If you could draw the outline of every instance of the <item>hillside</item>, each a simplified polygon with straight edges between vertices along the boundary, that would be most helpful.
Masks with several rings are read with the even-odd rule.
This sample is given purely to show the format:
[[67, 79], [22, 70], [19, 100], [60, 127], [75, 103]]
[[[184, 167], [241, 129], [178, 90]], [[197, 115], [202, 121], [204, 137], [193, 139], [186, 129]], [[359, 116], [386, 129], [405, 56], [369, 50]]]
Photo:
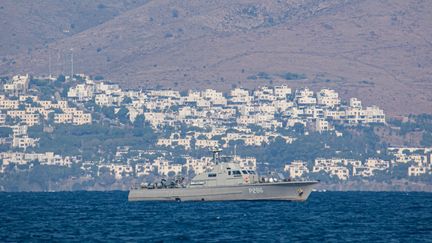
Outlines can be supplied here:
[[[162, 0], [124, 6], [117, 6], [111, 15], [101, 16], [97, 13], [89, 25], [81, 25], [80, 30], [72, 33], [54, 35], [55, 31], [51, 31], [52, 39], [46, 40], [49, 36], [42, 37], [33, 43], [49, 43], [36, 49], [21, 49], [6, 48], [16, 43], [11, 39], [1, 36], [2, 49], [8, 50], [0, 62], [0, 75], [29, 72], [35, 74], [47, 74], [50, 52], [53, 73], [70, 72], [70, 54], [73, 49], [75, 72], [100, 75], [119, 83], [124, 87], [172, 87], [177, 89], [210, 87], [222, 90], [236, 86], [251, 88], [262, 85], [283, 83], [295, 87], [308, 86], [316, 89], [326, 87], [339, 91], [344, 98], [352, 96], [364, 97], [364, 103], [368, 105], [376, 104], [383, 107], [389, 115], [416, 113], [432, 113], [432, 99], [430, 95], [432, 88], [432, 29], [431, 20], [432, 2], [419, 0], [399, 0], [393, 1], [359, 0], [355, 1], [333, 0], [246, 1], [175, 1]], [[28, 14], [30, 19], [10, 18], [15, 29], [25, 28], [23, 38], [34, 39], [28, 32], [33, 29], [34, 15]], [[82, 19], [86, 14], [78, 9], [88, 9], [81, 6], [66, 19]], [[33, 4], [32, 11], [40, 10], [43, 17], [43, 4]], [[42, 26], [48, 26], [52, 18], [41, 19]], [[300, 79], [303, 73], [308, 79]], [[42, 33], [50, 31], [41, 29]]]
[[69, 37], [110, 20], [122, 13], [140, 6], [149, 0], [125, 0], [121, 1], [109, 0], [70, 0], [66, 1], [46, 0], [18, 1], [10, 0], [6, 0], [0, 2], [0, 28], [2, 32], [0, 40], [0, 53], [3, 55], [30, 53], [57, 40]]

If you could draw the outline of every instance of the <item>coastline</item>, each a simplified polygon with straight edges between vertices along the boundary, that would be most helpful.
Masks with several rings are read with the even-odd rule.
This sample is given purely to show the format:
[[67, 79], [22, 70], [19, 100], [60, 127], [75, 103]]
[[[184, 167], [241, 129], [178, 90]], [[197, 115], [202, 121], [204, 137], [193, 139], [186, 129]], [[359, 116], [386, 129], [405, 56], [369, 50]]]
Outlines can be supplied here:
[[[327, 183], [321, 182], [315, 186], [315, 191], [331, 191], [346, 192], [350, 191], [367, 192], [432, 192], [432, 184], [409, 181], [404, 179], [402, 180], [393, 180], [389, 183], [385, 182], [364, 181], [351, 181], [340, 183]], [[21, 185], [22, 187], [11, 190], [6, 189], [3, 185], [0, 185], [0, 192], [56, 192], [89, 191], [89, 192], [96, 191], [102, 192], [117, 191], [128, 191], [133, 184], [136, 184], [136, 181], [117, 181], [110, 185], [103, 184], [97, 182], [92, 185], [85, 186], [80, 183], [84, 182], [83, 180], [68, 180], [61, 183], [53, 183], [49, 189], [40, 187], [40, 186], [34, 184], [28, 185]]]
[[432, 192], [432, 185], [424, 183], [408, 181], [409, 180], [393, 180], [389, 183], [383, 182], [359, 181], [351, 181], [343, 183], [334, 184], [322, 183], [318, 184], [316, 188], [317, 190], [338, 191], [372, 191], [381, 192], [379, 191], [386, 192]]

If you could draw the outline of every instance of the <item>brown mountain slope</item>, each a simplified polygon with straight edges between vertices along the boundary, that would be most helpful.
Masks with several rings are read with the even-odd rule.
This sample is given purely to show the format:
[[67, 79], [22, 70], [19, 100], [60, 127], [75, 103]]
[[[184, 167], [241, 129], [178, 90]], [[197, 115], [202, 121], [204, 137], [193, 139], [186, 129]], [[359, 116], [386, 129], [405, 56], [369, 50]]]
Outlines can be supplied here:
[[32, 51], [50, 43], [56, 40], [72, 36], [77, 33], [103, 23], [128, 10], [141, 6], [147, 2], [148, 0], [72, 0], [63, 1], [53, 0], [4, 0], [0, 2], [0, 28], [2, 33], [0, 40], [0, 52], [2, 56], [22, 52], [26, 52], [31, 53]]
[[[326, 87], [337, 89], [344, 98], [354, 96], [362, 98], [365, 104], [377, 104], [385, 109], [390, 115], [427, 112], [432, 114], [432, 99], [430, 95], [432, 88], [432, 32], [431, 1], [411, 0], [365, 0], [349, 1], [337, 0], [245, 1], [175, 1], [162, 0], [151, 2], [121, 14], [106, 22], [50, 44], [50, 52], [73, 49], [75, 60], [75, 71], [81, 73], [100, 74], [127, 87], [155, 87], [198, 88], [211, 87], [224, 90], [233, 86], [254, 87], [261, 85], [285, 83], [294, 87], [310, 86], [315, 89]], [[46, 73], [48, 69], [48, 48], [7, 56], [7, 61], [0, 63], [0, 74], [9, 74], [17, 72]], [[309, 80], [286, 80], [279, 77], [285, 72], [304, 73]], [[66, 71], [64, 60], [53, 63], [53, 72]], [[261, 79], [252, 78], [259, 72]]]

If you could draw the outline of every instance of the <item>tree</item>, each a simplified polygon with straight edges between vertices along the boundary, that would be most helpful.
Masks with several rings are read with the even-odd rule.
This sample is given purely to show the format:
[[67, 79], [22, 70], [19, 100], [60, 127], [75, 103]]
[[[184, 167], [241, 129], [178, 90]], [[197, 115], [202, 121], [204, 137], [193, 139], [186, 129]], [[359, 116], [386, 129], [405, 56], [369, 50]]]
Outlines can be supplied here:
[[207, 138], [205, 135], [201, 134], [196, 138], [202, 140], [206, 140]]
[[179, 17], [179, 13], [178, 10], [174, 9], [172, 11], [172, 17], [175, 18]]
[[144, 127], [145, 123], [145, 118], [143, 114], [136, 116], [134, 121], [133, 124], [135, 128], [140, 128]]
[[294, 129], [295, 133], [303, 135], [301, 134], [304, 134], [305, 130], [305, 126], [301, 123], [295, 123], [293, 127], [293, 131]]
[[179, 110], [179, 106], [178, 105], [174, 105], [170, 107], [170, 110], [173, 112], [178, 112]]
[[432, 146], [432, 133], [426, 132], [424, 132], [422, 136], [421, 145], [424, 146]]
[[19, 104], [18, 109], [18, 110], [22, 110], [20, 111], [25, 110], [26, 107], [25, 104]]
[[194, 150], [195, 150], [196, 145], [196, 141], [195, 137], [192, 137], [191, 142], [190, 140], [190, 145], [193, 151]]
[[122, 102], [122, 105], [131, 104], [132, 103], [132, 99], [129, 97], [125, 97]]
[[253, 132], [257, 135], [263, 135], [264, 133], [264, 131], [261, 126], [254, 124], [250, 124], [249, 123], [248, 128], [250, 128], [252, 132]]
[[13, 133], [12, 129], [9, 127], [0, 127], [0, 137], [2, 137], [2, 138], [11, 136]]
[[117, 113], [118, 114], [116, 114], [120, 122], [121, 122], [125, 124], [129, 123], [130, 122], [129, 117], [129, 111], [126, 107], [122, 106]]
[[404, 154], [410, 156], [408, 155], [412, 155], [411, 154], [410, 150], [406, 149], [405, 149], [401, 152]]
[[303, 74], [289, 72], [285, 72], [280, 75], [279, 76], [287, 80], [295, 80], [304, 79], [307, 77]]
[[100, 75], [97, 75], [93, 78], [96, 80], [103, 80], [104, 78], [104, 77]]
[[102, 108], [102, 112], [107, 118], [111, 119], [114, 119], [115, 118], [115, 114], [114, 107], [104, 107]]
[[58, 82], [65, 82], [65, 79], [66, 81], [64, 74], [63, 76], [62, 74], [58, 76], [56, 80]]
[[33, 104], [33, 99], [31, 97], [27, 97], [24, 102], [27, 104]]

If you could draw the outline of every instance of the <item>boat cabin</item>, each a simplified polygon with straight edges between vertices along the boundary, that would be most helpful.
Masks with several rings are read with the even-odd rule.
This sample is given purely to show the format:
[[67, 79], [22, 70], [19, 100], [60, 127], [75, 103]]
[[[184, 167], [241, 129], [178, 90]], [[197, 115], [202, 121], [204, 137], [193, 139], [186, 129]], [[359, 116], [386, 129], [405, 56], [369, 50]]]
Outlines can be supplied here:
[[225, 186], [229, 186], [245, 184], [253, 184], [259, 182], [259, 177], [255, 170], [249, 170], [241, 169], [239, 164], [234, 161], [230, 162], [221, 162], [217, 163], [211, 171], [202, 173], [195, 176], [191, 181], [188, 187], [202, 187]]

